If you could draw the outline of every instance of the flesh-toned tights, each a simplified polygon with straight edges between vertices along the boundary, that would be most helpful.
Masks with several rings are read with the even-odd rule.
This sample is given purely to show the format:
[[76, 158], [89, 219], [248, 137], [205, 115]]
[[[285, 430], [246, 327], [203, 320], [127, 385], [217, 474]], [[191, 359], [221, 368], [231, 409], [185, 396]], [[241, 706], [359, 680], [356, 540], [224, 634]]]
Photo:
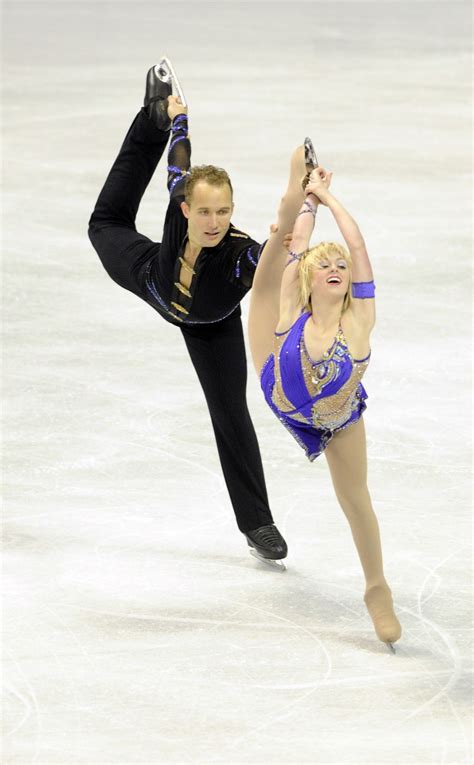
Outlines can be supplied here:
[[365, 576], [367, 589], [378, 584], [385, 585], [379, 527], [372, 505], [367, 485], [367, 462], [365, 429], [362, 416], [358, 422], [335, 434], [324, 452], [328, 463], [335, 492], [340, 505], [348, 521]]

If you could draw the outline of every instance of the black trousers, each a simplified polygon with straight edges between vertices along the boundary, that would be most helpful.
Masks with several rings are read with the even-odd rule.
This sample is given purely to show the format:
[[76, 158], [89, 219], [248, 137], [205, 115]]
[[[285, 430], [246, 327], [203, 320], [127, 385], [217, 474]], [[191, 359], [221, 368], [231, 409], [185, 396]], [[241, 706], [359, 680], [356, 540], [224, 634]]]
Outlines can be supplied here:
[[[222, 469], [239, 529], [245, 532], [273, 522], [269, 507], [261, 458], [258, 443], [246, 402], [247, 365], [239, 307], [232, 315], [220, 322], [196, 325], [178, 325], [200, 382], [208, 405]], [[164, 227], [162, 244], [156, 243], [136, 231], [135, 219], [142, 196], [166, 147], [169, 134], [158, 131], [142, 111], [134, 120], [100, 194], [89, 224], [89, 236], [108, 274], [120, 285], [146, 300], [146, 292], [143, 287], [144, 273], [152, 258], [159, 257], [161, 247], [167, 247], [172, 238]]]

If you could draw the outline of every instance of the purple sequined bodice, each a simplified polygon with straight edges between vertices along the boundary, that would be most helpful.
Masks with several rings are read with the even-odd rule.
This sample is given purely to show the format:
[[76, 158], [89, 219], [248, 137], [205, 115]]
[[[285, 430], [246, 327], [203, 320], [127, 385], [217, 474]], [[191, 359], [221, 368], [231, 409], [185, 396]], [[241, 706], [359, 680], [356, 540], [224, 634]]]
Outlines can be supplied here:
[[[320, 453], [334, 432], [356, 421], [366, 407], [364, 401], [367, 395], [360, 381], [368, 365], [370, 357], [360, 360], [353, 359], [343, 332], [340, 327], [332, 345], [318, 362], [311, 359], [304, 343], [304, 327], [312, 313], [304, 312], [286, 333], [275, 333], [275, 351], [265, 363], [261, 375], [261, 383], [267, 402], [280, 419], [291, 431], [307, 452], [310, 459]], [[309, 432], [319, 437], [319, 447], [315, 450], [308, 442]]]

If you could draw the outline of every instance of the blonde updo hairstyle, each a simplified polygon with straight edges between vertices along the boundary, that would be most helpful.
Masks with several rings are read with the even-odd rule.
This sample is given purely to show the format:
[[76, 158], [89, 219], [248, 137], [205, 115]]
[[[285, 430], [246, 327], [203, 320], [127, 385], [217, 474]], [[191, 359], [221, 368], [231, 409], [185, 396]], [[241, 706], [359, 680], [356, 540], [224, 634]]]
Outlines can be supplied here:
[[351, 303], [352, 271], [352, 262], [350, 254], [346, 248], [338, 243], [330, 242], [320, 242], [319, 244], [307, 250], [299, 264], [299, 273], [300, 295], [301, 302], [303, 309], [311, 309], [311, 287], [314, 267], [323, 260], [327, 260], [331, 256], [335, 256], [343, 258], [347, 263], [349, 270], [349, 282], [348, 289], [343, 301], [342, 314], [348, 309]]

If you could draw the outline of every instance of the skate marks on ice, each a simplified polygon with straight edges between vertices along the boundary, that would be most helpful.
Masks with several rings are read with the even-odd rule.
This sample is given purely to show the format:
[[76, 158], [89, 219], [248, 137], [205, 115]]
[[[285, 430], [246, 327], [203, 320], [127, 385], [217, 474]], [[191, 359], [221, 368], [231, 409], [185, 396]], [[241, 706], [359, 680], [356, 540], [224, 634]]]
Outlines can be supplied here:
[[[301, 502], [281, 491], [277, 502], [287, 509], [276, 512], [282, 533], [292, 541], [287, 573], [283, 577], [256, 567], [249, 555], [244, 537], [236, 533], [229, 517], [219, 519], [216, 508], [203, 520], [179, 503], [166, 518], [142, 501], [120, 503], [118, 490], [99, 513], [66, 514], [50, 503], [49, 512], [22, 516], [30, 533], [25, 537], [30, 567], [35, 565], [36, 552], [64, 553], [74, 575], [61, 580], [59, 590], [39, 595], [25, 624], [35, 625], [35, 642], [42, 663], [51, 676], [47, 695], [40, 666], [34, 666], [29, 645], [15, 645], [16, 665], [12, 663], [12, 701], [16, 706], [9, 740], [28, 737], [39, 741], [37, 762], [47, 759], [50, 738], [62, 741], [60, 730], [51, 730], [51, 695], [54, 709], [64, 707], [65, 730], [85, 729], [91, 719], [110, 732], [118, 725], [131, 732], [140, 725], [151, 731], [157, 721], [148, 717], [143, 724], [138, 709], [113, 708], [105, 698], [109, 693], [134, 699], [143, 696], [148, 704], [157, 703], [164, 721], [156, 735], [165, 759], [172, 751], [192, 760], [191, 744], [173, 733], [177, 722], [189, 717], [193, 739], [211, 722], [203, 717], [202, 707], [207, 705], [223, 729], [231, 723], [228, 716], [233, 709], [238, 726], [231, 736], [217, 736], [212, 751], [200, 742], [199, 756], [209, 762], [239, 762], [242, 745], [258, 760], [262, 739], [276, 758], [279, 746], [288, 758], [292, 757], [285, 736], [305, 753], [314, 745], [302, 726], [317, 717], [329, 728], [318, 750], [329, 764], [339, 733], [333, 723], [349, 698], [362, 704], [355, 716], [361, 730], [374, 723], [373, 697], [387, 699], [387, 721], [381, 725], [386, 736], [396, 729], [408, 734], [420, 722], [435, 727], [441, 719], [468, 751], [454, 692], [461, 668], [455, 633], [426, 610], [439, 598], [443, 571], [462, 549], [431, 566], [414, 558], [392, 564], [405, 574], [400, 582], [394, 582], [395, 604], [405, 631], [393, 658], [375, 635], [358, 587], [348, 587], [354, 567], [341, 572], [336, 584], [330, 575], [333, 565], [326, 555], [312, 555], [313, 540], [302, 546], [301, 533], [310, 526], [302, 516]], [[175, 447], [155, 451], [131, 438], [120, 445], [145, 460], [147, 452], [164, 467], [167, 454], [171, 465], [202, 470], [198, 461]], [[444, 750], [449, 763], [454, 751], [439, 732], [440, 744], [422, 762], [438, 762]], [[210, 469], [198, 502], [206, 501], [210, 489], [219, 497], [221, 488]], [[182, 522], [186, 521], [186, 545], [177, 540]], [[124, 679], [115, 679], [117, 660], [124, 669]], [[407, 583], [421, 581], [419, 592], [411, 593]], [[99, 676], [103, 680], [101, 693], [92, 692]], [[352, 761], [338, 748], [338, 763]], [[402, 748], [395, 753], [392, 762], [402, 761]], [[51, 639], [55, 632], [63, 634], [61, 643]], [[90, 749], [86, 756], [97, 759], [97, 750]], [[331, 540], [335, 531], [331, 525], [325, 532]], [[177, 698], [188, 698], [182, 710]], [[11, 537], [13, 553], [19, 537]], [[21, 613], [29, 611], [16, 601]], [[332, 544], [339, 551], [336, 535]]]
[[[298, 684], [299, 688], [308, 688], [308, 692], [279, 710], [276, 714], [253, 730], [243, 735], [226, 748], [226, 752], [238, 750], [246, 743], [268, 731], [268, 740], [275, 742], [275, 732], [279, 725], [297, 713], [306, 714], [305, 705], [316, 692], [322, 693], [326, 688], [337, 693], [338, 689], [358, 689], [362, 695], [371, 687], [379, 687], [387, 696], [392, 692], [403, 696], [404, 688], [422, 688], [430, 693], [428, 686], [437, 686], [425, 701], [397, 720], [397, 714], [389, 702], [387, 711], [389, 721], [386, 727], [388, 735], [409, 735], [408, 722], [414, 718], [423, 718], [423, 713], [438, 702], [442, 702], [452, 719], [456, 735], [462, 743], [460, 763], [470, 763], [470, 747], [466, 728], [450, 695], [461, 675], [460, 653], [450, 632], [422, 614], [423, 606], [436, 592], [436, 587], [428, 595], [424, 594], [428, 581], [433, 577], [439, 578], [434, 569], [429, 571], [418, 595], [416, 610], [396, 606], [403, 620], [403, 614], [415, 617], [415, 626], [410, 626], [405, 618], [405, 630], [401, 640], [396, 645], [397, 659], [380, 657], [383, 662], [376, 672], [372, 663], [369, 674], [349, 673], [342, 677], [337, 677], [337, 667], [333, 677], [330, 649], [337, 652], [337, 662], [341, 657], [340, 648], [334, 648], [340, 640], [337, 635], [327, 633], [324, 627], [319, 631], [312, 628], [309, 632], [314, 638], [318, 635], [318, 643], [327, 661], [326, 671], [316, 683]], [[355, 666], [369, 668], [360, 661], [360, 649], [372, 652], [377, 645], [385, 653], [385, 645], [377, 640], [369, 628], [369, 638], [359, 642], [358, 657], [352, 652]], [[291, 690], [295, 685], [274, 684], [265, 686], [274, 693], [280, 690]], [[442, 761], [451, 761], [450, 746], [445, 741], [442, 750]], [[431, 724], [436, 727], [439, 709], [430, 713]], [[410, 693], [405, 706], [409, 706], [416, 702], [417, 694]], [[429, 668], [428, 663], [436, 667], [440, 659], [449, 666], [444, 669]], [[418, 635], [418, 623], [422, 626], [423, 632], [429, 639], [429, 646], [423, 636]], [[328, 746], [328, 762], [334, 762], [332, 748]], [[282, 618], [263, 609], [257, 609], [262, 613], [281, 619]], [[348, 637], [347, 642], [354, 644], [354, 637]], [[435, 568], [441, 567], [448, 559], [447, 558]], [[221, 762], [220, 757], [211, 762]], [[323, 756], [320, 749], [319, 757]]]
[[[469, 756], [469, 744], [466, 731], [455, 705], [450, 697], [450, 693], [454, 690], [462, 677], [463, 669], [462, 657], [453, 634], [433, 620], [426, 617], [423, 613], [424, 606], [435, 596], [440, 586], [443, 577], [437, 572], [457, 555], [461, 554], [467, 547], [447, 556], [434, 567], [423, 566], [427, 572], [418, 593], [415, 609], [404, 608], [400, 609], [400, 613], [415, 617], [418, 628], [416, 632], [420, 633], [419, 625], [422, 629], [422, 633], [415, 636], [413, 628], [409, 631], [407, 636], [412, 643], [416, 639], [423, 648], [427, 647], [436, 659], [450, 665], [447, 669], [429, 673], [438, 686], [438, 690], [429, 698], [409, 713], [398, 723], [397, 727], [401, 727], [407, 721], [417, 716], [441, 700], [446, 702], [454, 719], [458, 724], [458, 734], [463, 742], [467, 763]], [[402, 645], [402, 652], [409, 656], [414, 650]]]
[[[79, 553], [68, 555], [72, 575], [60, 583], [64, 596], [40, 600], [29, 611], [36, 626], [36, 643], [42, 666], [31, 657], [25, 638], [19, 640], [17, 659], [11, 665], [12, 698], [18, 704], [9, 739], [36, 728], [37, 762], [46, 761], [52, 734], [51, 710], [57, 709], [57, 724], [78, 725], [81, 731], [94, 718], [104, 730], [157, 729], [153, 739], [165, 759], [172, 753], [213, 762], [257, 762], [262, 740], [275, 757], [279, 747], [291, 762], [289, 731], [294, 752], [311, 745], [307, 727], [311, 719], [319, 719], [329, 730], [322, 737], [318, 729], [318, 751], [322, 762], [346, 762], [338, 748], [339, 759], [332, 759], [337, 733], [332, 710], [358, 701], [351, 714], [359, 729], [374, 723], [373, 694], [386, 698], [386, 718], [381, 724], [386, 736], [397, 730], [411, 735], [411, 724], [437, 724], [442, 709], [445, 722], [449, 710], [458, 740], [466, 738], [451, 695], [459, 673], [459, 654], [452, 633], [425, 614], [427, 605], [437, 594], [443, 566], [450, 563], [448, 558], [427, 571], [412, 608], [396, 603], [405, 631], [396, 657], [390, 656], [374, 634], [359, 591], [314, 577], [314, 561], [297, 566], [295, 559], [284, 578], [242, 567], [238, 550], [225, 565], [211, 555], [189, 554], [183, 562], [174, 555], [161, 555], [148, 540], [147, 524], [143, 522], [124, 549], [126, 524], [104, 538], [94, 565]], [[197, 754], [190, 743], [211, 720], [224, 730], [209, 750], [201, 739]], [[120, 698], [126, 688], [126, 697], [141, 700], [130, 705], [110, 703], [112, 697]], [[189, 740], [174, 732], [179, 721], [185, 720], [190, 732]], [[231, 735], [223, 735], [232, 714], [237, 725]], [[44, 670], [50, 677], [47, 696], [41, 681]], [[110, 608], [112, 589], [120, 586], [113, 599], [121, 608]], [[159, 709], [159, 720], [146, 713], [146, 707]], [[16, 633], [23, 635], [22, 619], [17, 620]], [[435, 758], [419, 761], [439, 762], [440, 744]], [[242, 746], [250, 756], [241, 761]], [[141, 554], [132, 565], [131, 552]], [[85, 760], [92, 757], [93, 749], [85, 752]], [[400, 748], [392, 761], [401, 761]], [[28, 612], [19, 601], [20, 613]]]
[[[289, 646], [307, 652], [310, 666], [300, 675], [300, 679], [311, 674], [314, 663], [316, 678], [328, 671], [327, 661], [321, 664], [317, 640], [308, 633], [309, 644], [299, 645], [302, 630], [298, 626], [280, 619], [276, 622], [275, 616], [260, 609], [248, 609], [247, 603], [217, 603], [218, 610], [227, 614], [224, 618], [147, 615], [143, 613], [122, 613], [65, 604], [59, 606], [68, 622], [78, 616], [93, 620], [103, 634], [127, 634], [126, 643], [117, 641], [117, 652], [102, 654], [93, 643], [86, 659], [93, 664], [88, 683], [99, 670], [106, 681], [111, 682], [111, 673], [118, 659], [124, 675], [129, 681], [134, 676], [134, 697], [150, 702], [152, 697], [161, 711], [155, 738], [167, 752], [179, 752], [186, 758], [193, 757], [193, 751], [183, 739], [182, 732], [172, 733], [175, 721], [190, 715], [191, 728], [196, 732], [203, 722], [200, 710], [211, 704], [212, 714], [225, 725], [227, 711], [216, 709], [216, 700], [232, 698], [234, 716], [245, 705], [249, 712], [237, 718], [240, 731], [250, 725], [256, 711], [252, 702], [256, 688], [262, 687], [260, 702], [264, 701], [267, 685], [255, 682], [255, 672], [267, 672], [273, 677], [273, 661], [283, 667]], [[90, 698], [88, 703], [71, 692], [65, 702], [66, 711], [84, 718], [95, 717], [107, 728], [107, 721], [129, 729], [144, 723], [119, 705], [108, 706]], [[301, 695], [299, 688], [308, 688], [308, 683], [294, 682], [294, 667], [290, 667], [284, 686]], [[144, 662], [148, 658], [153, 676], [153, 689], [149, 684], [149, 673], [144, 675], [135, 651], [139, 642]], [[265, 661], [248, 662], [245, 658], [248, 654], [257, 657], [265, 645]], [[57, 669], [51, 673], [51, 695], [55, 696]], [[71, 667], [71, 690], [80, 672]], [[176, 634], [180, 639], [180, 650], [176, 650]], [[150, 637], [148, 647], [143, 645], [146, 634]], [[18, 724], [10, 732], [18, 732], [22, 725]], [[168, 727], [171, 732], [167, 734], [160, 732]], [[265, 621], [257, 619], [263, 612]], [[220, 747], [215, 745], [211, 751], [218, 751]], [[268, 663], [268, 650], [272, 659]], [[278, 705], [285, 699], [282, 695]]]
[[[3, 733], [3, 752], [7, 751], [10, 743], [27, 725], [31, 718], [33, 719], [33, 735], [28, 730], [27, 735], [32, 742], [31, 757], [31, 762], [37, 763], [39, 755], [42, 730], [40, 706], [34, 689], [19, 663], [8, 649], [5, 658], [7, 672], [10, 671], [16, 682], [4, 679], [4, 707], [5, 719], [7, 724]], [[12, 727], [8, 727], [9, 715], [13, 716], [12, 712], [13, 706], [12, 701], [16, 699], [20, 705], [19, 711], [14, 710], [19, 720], [12, 723]], [[12, 667], [11, 671], [8, 663]]]

